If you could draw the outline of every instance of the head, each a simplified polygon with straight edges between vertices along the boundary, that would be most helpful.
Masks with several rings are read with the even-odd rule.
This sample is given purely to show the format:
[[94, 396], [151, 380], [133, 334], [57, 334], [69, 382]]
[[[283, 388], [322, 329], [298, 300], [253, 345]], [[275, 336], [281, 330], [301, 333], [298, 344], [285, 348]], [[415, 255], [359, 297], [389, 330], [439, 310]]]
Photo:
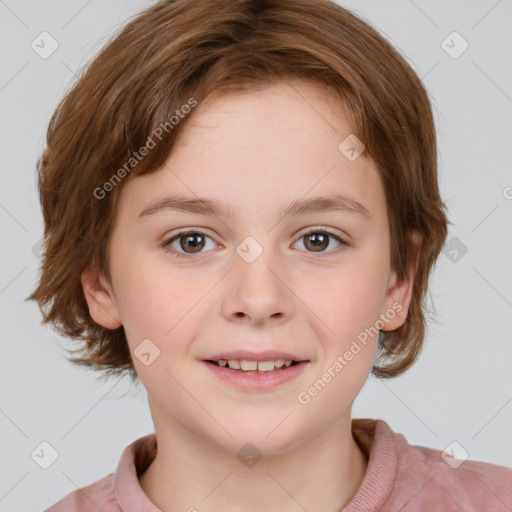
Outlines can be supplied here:
[[[195, 385], [202, 399], [214, 401], [232, 429], [258, 406], [258, 422], [244, 431], [267, 429], [290, 403], [290, 394], [263, 395], [233, 412], [221, 390], [210, 386], [202, 361], [225, 350], [283, 350], [311, 361], [309, 377], [317, 379], [348, 350], [355, 356], [303, 414], [328, 414], [332, 421], [350, 405], [368, 376], [391, 378], [405, 372], [420, 355], [426, 332], [428, 280], [446, 236], [448, 222], [438, 189], [436, 135], [429, 97], [419, 78], [400, 54], [367, 23], [330, 1], [179, 1], [158, 3], [127, 24], [101, 51], [59, 105], [49, 124], [46, 149], [38, 163], [40, 195], [45, 225], [41, 279], [30, 299], [38, 300], [45, 321], [78, 344], [72, 361], [108, 376], [128, 375], [143, 382], [152, 401], [190, 429], [204, 432], [211, 418], [198, 419], [182, 389]], [[317, 197], [345, 196], [345, 210], [326, 209], [326, 200], [316, 200], [317, 209], [283, 213], [288, 205]], [[185, 212], [186, 208], [154, 210], [171, 195], [195, 199], [195, 213]], [[149, 347], [151, 365], [143, 364], [137, 347]], [[296, 440], [299, 421], [281, 432]], [[341, 396], [340, 404], [326, 413], [326, 405]], [[194, 231], [193, 237], [175, 238], [180, 231]], [[225, 210], [205, 208], [210, 205], [209, 199]]]

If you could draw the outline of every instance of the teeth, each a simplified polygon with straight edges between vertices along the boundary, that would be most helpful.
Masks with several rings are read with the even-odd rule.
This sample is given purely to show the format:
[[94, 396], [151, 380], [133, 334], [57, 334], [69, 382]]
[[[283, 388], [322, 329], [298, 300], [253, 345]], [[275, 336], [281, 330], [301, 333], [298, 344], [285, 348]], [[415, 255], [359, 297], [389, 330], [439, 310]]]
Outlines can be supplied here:
[[259, 371], [271, 371], [275, 369], [274, 361], [263, 361], [257, 363], [257, 367]]
[[223, 367], [227, 365], [230, 369], [245, 371], [253, 371], [268, 372], [284, 367], [290, 367], [292, 363], [292, 360], [274, 360], [264, 361], [256, 362], [258, 361], [240, 360], [219, 360], [217, 362], [219, 366]]
[[256, 370], [258, 366], [258, 362], [256, 361], [241, 360], [240, 363], [240, 368], [245, 371], [250, 370]]

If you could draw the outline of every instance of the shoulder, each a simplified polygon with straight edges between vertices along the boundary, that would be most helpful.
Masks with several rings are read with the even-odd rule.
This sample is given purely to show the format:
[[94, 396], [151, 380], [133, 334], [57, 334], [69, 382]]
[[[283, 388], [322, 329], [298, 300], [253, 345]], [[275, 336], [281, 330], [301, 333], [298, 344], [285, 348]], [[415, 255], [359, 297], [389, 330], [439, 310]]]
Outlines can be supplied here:
[[368, 464], [365, 476], [358, 491], [343, 512], [424, 512], [503, 512], [512, 510], [512, 468], [473, 460], [468, 457], [459, 460], [450, 455], [450, 449], [442, 450], [410, 444], [403, 434], [394, 432], [386, 422], [378, 419], [362, 418], [351, 421], [354, 438], [367, 457]]
[[85, 487], [75, 490], [47, 509], [43, 512], [98, 512], [99, 509], [103, 512], [120, 512], [120, 509], [116, 503], [113, 484], [114, 474], [111, 474]]
[[512, 505], [512, 469], [502, 466], [480, 461], [456, 459], [446, 451], [409, 444], [402, 434], [394, 434], [398, 460], [396, 487], [398, 491], [397, 498], [404, 507], [403, 512], [422, 509], [434, 511], [497, 512], [508, 510]]
[[105, 512], [122, 512], [123, 508], [130, 504], [137, 503], [144, 512], [158, 512], [157, 508], [151, 502], [140, 486], [138, 475], [142, 474], [156, 456], [157, 446], [155, 434], [149, 434], [134, 441], [124, 449], [115, 472], [85, 487], [75, 490], [49, 508], [44, 512]]

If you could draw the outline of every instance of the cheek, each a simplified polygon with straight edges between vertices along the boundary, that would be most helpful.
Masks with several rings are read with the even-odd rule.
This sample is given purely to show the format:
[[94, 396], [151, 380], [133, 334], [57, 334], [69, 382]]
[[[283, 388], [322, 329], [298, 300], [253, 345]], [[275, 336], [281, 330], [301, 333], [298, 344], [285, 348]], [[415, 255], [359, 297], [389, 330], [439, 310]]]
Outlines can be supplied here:
[[328, 325], [335, 334], [336, 340], [345, 339], [354, 336], [362, 329], [374, 324], [379, 317], [385, 292], [386, 276], [385, 269], [371, 258], [354, 258], [353, 262], [345, 264], [338, 272], [332, 272], [318, 287], [310, 288], [308, 294], [308, 303], [313, 311]]
[[154, 341], [161, 350], [165, 350], [176, 332], [180, 331], [186, 323], [187, 314], [197, 301], [197, 290], [190, 286], [190, 282], [182, 276], [176, 273], [170, 275], [168, 269], [163, 269], [135, 257], [118, 268], [119, 298], [118, 302], [132, 352], [141, 340], [148, 338]]
[[[131, 285], [126, 286], [123, 305], [123, 314], [126, 321], [128, 342], [137, 374], [148, 391], [156, 396], [165, 388], [165, 395], [178, 396], [183, 391], [173, 377], [188, 369], [183, 363], [186, 359], [189, 348], [189, 340], [193, 339], [197, 325], [192, 310], [198, 299], [187, 287], [183, 279], [162, 280], [160, 273], [156, 279], [150, 271], [132, 276]], [[167, 285], [169, 280], [173, 286]]]

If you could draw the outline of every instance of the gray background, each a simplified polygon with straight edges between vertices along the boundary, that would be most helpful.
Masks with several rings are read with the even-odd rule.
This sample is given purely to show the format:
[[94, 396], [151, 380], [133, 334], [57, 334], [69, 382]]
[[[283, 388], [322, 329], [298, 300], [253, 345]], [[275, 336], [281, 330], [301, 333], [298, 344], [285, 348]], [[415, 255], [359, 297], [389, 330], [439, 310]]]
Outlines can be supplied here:
[[[512, 2], [508, 0], [471, 1], [356, 0], [341, 2], [371, 23], [403, 53], [424, 82], [433, 98], [439, 139], [440, 187], [453, 223], [446, 252], [441, 255], [430, 286], [439, 321], [431, 323], [422, 357], [408, 373], [390, 382], [368, 381], [354, 404], [353, 417], [383, 418], [396, 432], [403, 433], [410, 443], [443, 450], [455, 440], [468, 452], [469, 458], [512, 467], [512, 392], [510, 362], [512, 358], [510, 323], [512, 308], [511, 236], [512, 190], [510, 117], [512, 113], [512, 37], [510, 29]], [[1, 182], [0, 191], [1, 263], [0, 286], [1, 341], [0, 464], [0, 511], [16, 512], [42, 510], [77, 488], [91, 483], [114, 471], [125, 446], [153, 430], [144, 390], [130, 390], [126, 381], [100, 385], [94, 375], [69, 364], [60, 345], [66, 343], [49, 328], [42, 328], [36, 303], [23, 302], [36, 283], [39, 262], [36, 247], [44, 228], [35, 185], [35, 162], [42, 149], [44, 135], [50, 115], [79, 68], [93, 56], [113, 30], [138, 11], [152, 4], [146, 0], [78, 0], [56, 1], [0, 0], [0, 35], [1, 41], [0, 100]], [[58, 451], [58, 459], [47, 469], [42, 469], [30, 455], [45, 440]], [[44, 60], [30, 46], [43, 31], [49, 32], [59, 45], [53, 54]], [[460, 55], [465, 39], [469, 48]]]

